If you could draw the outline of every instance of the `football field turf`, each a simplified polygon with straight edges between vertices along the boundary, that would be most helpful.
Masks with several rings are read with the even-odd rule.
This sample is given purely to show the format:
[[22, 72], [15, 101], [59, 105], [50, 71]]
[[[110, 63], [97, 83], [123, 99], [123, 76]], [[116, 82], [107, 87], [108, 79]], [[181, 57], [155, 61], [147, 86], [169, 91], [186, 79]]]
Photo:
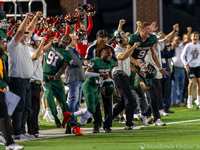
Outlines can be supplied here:
[[[89, 134], [80, 137], [70, 136], [62, 138], [43, 140], [39, 140], [20, 143], [25, 146], [25, 150], [200, 150], [200, 110], [194, 110], [196, 109], [188, 110], [185, 108], [175, 108], [175, 114], [170, 114], [172, 115], [163, 118], [163, 120], [171, 124], [164, 127], [157, 127], [153, 126], [149, 127], [145, 127], [138, 130], [127, 131], [121, 130], [114, 130], [113, 133], [109, 134], [102, 133], [98, 134]], [[192, 121], [184, 122], [187, 120], [191, 120]], [[116, 123], [115, 126], [119, 126]]]

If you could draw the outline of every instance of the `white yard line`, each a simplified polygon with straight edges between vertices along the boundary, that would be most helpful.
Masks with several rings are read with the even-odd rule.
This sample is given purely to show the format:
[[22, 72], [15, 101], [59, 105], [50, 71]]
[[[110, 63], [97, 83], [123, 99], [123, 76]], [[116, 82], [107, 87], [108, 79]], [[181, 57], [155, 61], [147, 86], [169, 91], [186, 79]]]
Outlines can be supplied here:
[[176, 124], [190, 123], [195, 122], [199, 122], [200, 120], [200, 119], [192, 119], [194, 120], [189, 120], [181, 121], [171, 122], [167, 123], [167, 125]]
[[[75, 136], [71, 134], [64, 134], [65, 129], [50, 129], [48, 130], [41, 130], [40, 133], [40, 137], [35, 139], [25, 140], [24, 140], [21, 142], [26, 141], [35, 140], [48, 139], [57, 138], [71, 136]], [[171, 122], [165, 123], [168, 125], [180, 124], [189, 123], [196, 122], [200, 122], [200, 119], [194, 119], [192, 120], [187, 120], [181, 121]], [[92, 128], [82, 128], [82, 130], [84, 134], [85, 135], [92, 134]], [[145, 126], [143, 125], [139, 126], [134, 127], [134, 130], [138, 130], [145, 127], [146, 128], [151, 127], [156, 125]], [[113, 127], [112, 130], [114, 131], [119, 130], [123, 130], [123, 127]], [[104, 132], [102, 128], [101, 131], [102, 134]]]

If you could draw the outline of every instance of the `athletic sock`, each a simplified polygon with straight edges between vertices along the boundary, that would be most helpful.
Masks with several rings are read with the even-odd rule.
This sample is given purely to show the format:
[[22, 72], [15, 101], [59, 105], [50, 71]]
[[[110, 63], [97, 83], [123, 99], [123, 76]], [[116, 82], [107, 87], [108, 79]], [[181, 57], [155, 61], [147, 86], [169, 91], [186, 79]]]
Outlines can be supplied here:
[[197, 100], [199, 106], [200, 104], [200, 96], [197, 96]]
[[187, 103], [190, 104], [192, 104], [192, 95], [188, 95]]

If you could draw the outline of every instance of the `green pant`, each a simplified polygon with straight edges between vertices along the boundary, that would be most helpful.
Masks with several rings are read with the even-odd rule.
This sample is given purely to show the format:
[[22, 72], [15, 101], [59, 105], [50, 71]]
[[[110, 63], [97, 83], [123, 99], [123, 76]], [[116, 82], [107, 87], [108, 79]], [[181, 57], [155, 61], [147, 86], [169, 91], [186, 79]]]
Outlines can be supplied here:
[[50, 81], [46, 81], [45, 84], [45, 89], [44, 91], [45, 97], [47, 100], [49, 106], [51, 110], [53, 116], [56, 117], [57, 117], [57, 112], [58, 114], [56, 106], [55, 99], [56, 98], [61, 107], [62, 111], [64, 112], [68, 111], [68, 107], [66, 103], [66, 97], [64, 89], [64, 85], [62, 81], [60, 80], [52, 80]]
[[96, 111], [97, 104], [99, 103], [101, 99], [100, 90], [100, 89], [97, 84], [90, 79], [86, 79], [84, 83], [83, 84], [83, 93], [86, 99], [86, 104], [88, 109], [91, 113], [95, 113]]

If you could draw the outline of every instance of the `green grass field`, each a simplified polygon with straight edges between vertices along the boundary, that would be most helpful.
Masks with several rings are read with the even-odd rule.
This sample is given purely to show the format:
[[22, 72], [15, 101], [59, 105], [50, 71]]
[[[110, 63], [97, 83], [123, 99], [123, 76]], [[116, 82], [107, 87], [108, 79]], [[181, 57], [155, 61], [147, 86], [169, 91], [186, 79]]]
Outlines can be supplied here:
[[[114, 131], [110, 134], [101, 133], [96, 135], [92, 134], [87, 135], [79, 137], [71, 136], [63, 138], [52, 139], [46, 140], [39, 140], [20, 143], [25, 146], [25, 150], [200, 150], [200, 121], [195, 121], [197, 122], [174, 124], [163, 127], [147, 127], [137, 130], [130, 131], [118, 130]], [[176, 113], [162, 119], [166, 122], [172, 122], [190, 120], [200, 119], [200, 110], [188, 110], [184, 108], [174, 108], [175, 112]], [[49, 128], [53, 128], [53, 126], [46, 124], [42, 121], [42, 129]], [[114, 126], [118, 126], [118, 123], [115, 123]]]

